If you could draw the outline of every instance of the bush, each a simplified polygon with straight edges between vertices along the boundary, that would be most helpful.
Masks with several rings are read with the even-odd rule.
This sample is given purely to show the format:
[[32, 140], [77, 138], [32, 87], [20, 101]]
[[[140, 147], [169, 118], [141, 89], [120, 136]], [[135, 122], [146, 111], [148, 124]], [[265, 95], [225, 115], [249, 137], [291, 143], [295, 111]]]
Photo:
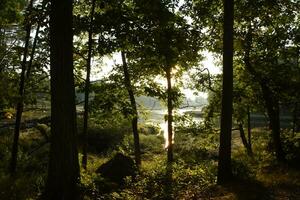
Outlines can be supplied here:
[[142, 124], [144, 125], [139, 125], [139, 132], [140, 134], [149, 135], [158, 135], [160, 132], [160, 128], [157, 126], [152, 125], [148, 124]]
[[218, 156], [218, 135], [214, 133], [203, 133], [197, 136], [195, 136], [191, 133], [177, 132], [175, 134], [175, 146], [174, 150], [177, 155], [178, 153], [178, 157], [182, 158], [186, 161], [184, 162], [193, 163], [197, 163], [204, 160], [217, 160]]
[[143, 170], [141, 175], [134, 182], [130, 182], [124, 190], [119, 194], [125, 199], [186, 199], [181, 197], [191, 190], [199, 192], [203, 190], [208, 186], [215, 183], [216, 179], [215, 172], [217, 167], [211, 163], [206, 162], [196, 165], [190, 165], [181, 160], [179, 160], [171, 165], [167, 165], [164, 159], [160, 158], [159, 160], [154, 160], [151, 162], [153, 166], [149, 168]]
[[292, 161], [296, 163], [299, 163], [300, 161], [300, 134], [299, 132], [294, 134], [294, 136], [292, 132], [286, 132], [282, 134], [282, 139], [284, 151], [286, 154], [286, 156], [287, 160]]
[[[111, 127], [107, 128], [100, 127], [95, 125], [91, 125], [88, 129], [88, 137], [87, 135], [88, 142], [88, 148], [90, 152], [99, 153], [107, 153], [115, 149], [123, 140], [126, 134], [128, 134], [128, 130], [123, 128], [118, 127], [112, 128]], [[79, 137], [79, 146], [83, 140], [82, 141], [83, 136], [81, 131]]]
[[231, 161], [232, 167], [232, 172], [235, 177], [238, 177], [244, 179], [244, 180], [248, 179], [253, 179], [255, 175], [253, 171], [251, 171], [249, 163], [246, 162], [248, 161], [242, 160], [232, 159], [232, 163]]
[[[148, 154], [158, 154], [163, 152], [163, 146], [164, 140], [162, 136], [160, 135], [148, 135], [140, 134], [140, 145], [141, 153]], [[134, 152], [134, 143], [133, 136], [131, 135], [127, 135], [124, 139], [124, 140], [121, 146], [122, 149], [127, 152], [132, 153]]]

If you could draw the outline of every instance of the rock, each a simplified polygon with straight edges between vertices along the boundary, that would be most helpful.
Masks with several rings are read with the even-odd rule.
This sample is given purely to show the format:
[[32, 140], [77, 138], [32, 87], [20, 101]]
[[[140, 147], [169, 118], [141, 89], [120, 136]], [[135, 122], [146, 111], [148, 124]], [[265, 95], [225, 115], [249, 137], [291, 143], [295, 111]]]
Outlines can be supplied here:
[[116, 183], [120, 184], [124, 184], [124, 178], [130, 175], [133, 179], [135, 177], [137, 170], [136, 166], [132, 158], [131, 158], [120, 153], [117, 153], [113, 158], [99, 167], [96, 171], [97, 173], [101, 173], [102, 176]]

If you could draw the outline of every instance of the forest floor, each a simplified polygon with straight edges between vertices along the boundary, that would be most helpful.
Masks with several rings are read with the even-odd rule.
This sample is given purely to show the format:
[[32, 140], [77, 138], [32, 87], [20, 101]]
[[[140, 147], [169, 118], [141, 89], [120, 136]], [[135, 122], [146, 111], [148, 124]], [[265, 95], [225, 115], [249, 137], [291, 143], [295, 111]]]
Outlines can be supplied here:
[[[300, 168], [297, 162], [281, 164], [276, 162], [269, 150], [269, 132], [264, 129], [253, 129], [253, 157], [247, 156], [237, 131], [233, 132], [232, 162], [235, 178], [229, 183], [220, 187], [216, 183], [218, 135], [214, 134], [191, 136], [179, 134], [175, 136], [175, 161], [170, 171], [166, 164], [166, 152], [163, 148], [163, 137], [157, 134], [141, 133], [141, 139], [143, 164], [139, 175], [134, 180], [126, 179], [126, 184], [120, 187], [103, 179], [96, 172], [99, 166], [111, 158], [115, 151], [120, 151], [132, 155], [132, 138], [129, 132], [125, 137], [119, 137], [121, 129], [100, 130], [95, 126], [90, 133], [93, 137], [94, 151], [89, 154], [88, 170], [81, 170], [81, 178], [84, 196], [84, 200], [109, 199], [161, 199], [196, 200], [200, 199], [221, 200], [300, 200]], [[49, 145], [45, 143], [45, 138], [36, 128], [23, 129], [20, 136], [20, 144], [18, 172], [14, 178], [9, 177], [7, 173], [13, 130], [12, 128], [0, 129], [0, 199], [11, 200], [36, 199], [43, 190], [47, 169], [47, 158]], [[96, 147], [108, 143], [112, 143], [120, 139], [120, 143], [114, 143], [106, 153], [96, 153], [103, 150]], [[105, 140], [98, 144], [96, 140]]]

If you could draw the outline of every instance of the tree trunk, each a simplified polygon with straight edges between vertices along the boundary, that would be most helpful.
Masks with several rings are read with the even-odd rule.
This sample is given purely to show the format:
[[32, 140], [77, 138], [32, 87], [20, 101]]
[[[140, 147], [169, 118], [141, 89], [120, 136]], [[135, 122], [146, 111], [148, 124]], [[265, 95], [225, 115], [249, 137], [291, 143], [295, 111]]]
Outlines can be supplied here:
[[267, 110], [268, 116], [269, 116], [271, 132], [272, 136], [273, 142], [276, 158], [278, 161], [283, 162], [285, 161], [285, 155], [282, 146], [282, 144], [280, 136], [280, 118], [279, 105], [278, 101], [274, 96], [272, 92], [266, 85], [262, 80], [260, 84], [262, 89], [262, 90]]
[[[36, 48], [37, 42], [39, 38], [39, 33], [41, 24], [43, 19], [40, 19], [38, 22], [35, 35], [32, 47], [32, 50], [30, 55], [30, 59], [28, 65], [26, 75], [26, 77], [28, 80], [31, 73], [32, 63], [33, 61]], [[42, 10], [43, 12], [43, 8], [44, 9], [46, 5], [46, 1], [43, 2]]]
[[92, 39], [93, 33], [93, 22], [95, 7], [95, 0], [92, 0], [92, 6], [90, 16], [90, 23], [88, 35], [88, 51], [87, 66], [87, 70], [85, 84], [85, 91], [84, 108], [84, 112], [83, 117], [84, 121], [83, 128], [83, 147], [82, 151], [83, 155], [82, 158], [82, 166], [85, 170], [87, 167], [87, 148], [88, 144], [87, 137], [88, 121], [89, 107], [89, 103], [90, 83], [90, 79], [91, 63], [92, 53], [93, 37]]
[[243, 127], [243, 123], [242, 122], [238, 122], [239, 130], [241, 139], [243, 144], [246, 149], [248, 155], [252, 155], [252, 153], [249, 143], [247, 141]]
[[248, 139], [249, 151], [250, 149], [251, 154], [253, 154], [252, 147], [251, 132], [251, 121], [250, 112], [250, 108], [248, 105], [247, 112], [247, 122], [248, 126], [247, 124]]
[[51, 200], [61, 200], [78, 199], [78, 191], [79, 175], [80, 177], [76, 137], [76, 118], [75, 97], [73, 67], [73, 57], [72, 6], [73, 0], [51, 0], [50, 25], [50, 45], [51, 89], [51, 141], [48, 174], [46, 185], [45, 198]]
[[166, 69], [167, 87], [167, 103], [168, 115], [167, 119], [168, 125], [167, 131], [168, 129], [168, 140], [167, 155], [167, 159], [168, 163], [174, 162], [173, 161], [173, 131], [172, 127], [173, 117], [173, 104], [172, 100], [173, 96], [172, 93], [171, 74], [171, 67], [169, 67]]
[[222, 97], [221, 120], [221, 130], [220, 139], [219, 156], [218, 169], [217, 180], [218, 184], [222, 184], [227, 182], [231, 180], [232, 175], [231, 162], [231, 140], [232, 118], [232, 111], [233, 89], [233, 35], [234, 1], [232, 0], [224, 0], [224, 21], [223, 28], [224, 32], [223, 39], [223, 84]]
[[131, 120], [133, 133], [134, 143], [135, 161], [138, 167], [140, 167], [141, 163], [141, 157], [140, 146], [138, 128], [138, 115], [136, 101], [134, 95], [133, 89], [132, 87], [130, 75], [128, 69], [127, 61], [126, 60], [126, 56], [124, 51], [121, 51], [122, 60], [123, 64], [124, 80], [126, 88], [128, 93], [133, 114], [132, 121]]
[[297, 123], [297, 112], [298, 108], [297, 101], [294, 105], [293, 116], [293, 123], [292, 132], [292, 136], [294, 136], [296, 131]]
[[[28, 53], [30, 36], [31, 28], [31, 22], [29, 21], [29, 17], [25, 17], [25, 31], [26, 29], [25, 43], [22, 62], [21, 63], [21, 72], [19, 86], [19, 93], [18, 91], [19, 97], [16, 109], [16, 116], [15, 123], [14, 136], [11, 155], [10, 165], [9, 169], [10, 173], [10, 175], [14, 175], [15, 171], [16, 171], [17, 161], [18, 150], [18, 146], [20, 131], [21, 119], [23, 110], [24, 92], [25, 83], [26, 65]], [[28, 15], [30, 15], [32, 9], [33, 1], [34, 0], [29, 1], [28, 9]]]

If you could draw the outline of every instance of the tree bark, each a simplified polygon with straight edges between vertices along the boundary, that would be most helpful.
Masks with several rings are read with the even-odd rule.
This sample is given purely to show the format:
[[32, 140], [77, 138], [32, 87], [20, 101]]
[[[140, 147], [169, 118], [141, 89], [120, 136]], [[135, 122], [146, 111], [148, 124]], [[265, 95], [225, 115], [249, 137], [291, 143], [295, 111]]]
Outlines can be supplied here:
[[73, 0], [51, 0], [50, 25], [50, 39], [51, 95], [51, 141], [48, 174], [46, 185], [45, 198], [51, 200], [65, 200], [78, 199], [78, 186], [80, 173], [79, 168], [77, 145], [76, 139], [77, 135], [76, 120], [75, 95], [73, 69], [73, 55], [72, 6]]
[[297, 102], [294, 104], [293, 117], [293, 121], [292, 134], [293, 138], [294, 136], [296, 131], [297, 123], [297, 116], [298, 112], [296, 111], [298, 111], [298, 107]]
[[[15, 125], [13, 142], [11, 154], [10, 167], [9, 166], [10, 175], [14, 175], [15, 173], [17, 164], [18, 146], [20, 131], [21, 121], [23, 109], [24, 105], [23, 106], [24, 97], [25, 79], [26, 69], [26, 65], [28, 53], [30, 37], [31, 27], [31, 23], [29, 20], [29, 16], [25, 17], [25, 28], [26, 34], [25, 39], [25, 43], [22, 61], [21, 64], [21, 72], [19, 86], [19, 97], [16, 108], [16, 114]], [[30, 15], [32, 10], [33, 0], [31, 0], [29, 3], [27, 8], [28, 12], [27, 14]]]
[[246, 149], [246, 151], [248, 155], [252, 155], [252, 153], [249, 143], [247, 141], [244, 130], [243, 125], [243, 123], [241, 122], [238, 123], [239, 128], [240, 136], [243, 144]]
[[168, 163], [174, 162], [173, 161], [173, 130], [172, 126], [173, 118], [173, 101], [172, 103], [173, 97], [172, 93], [171, 74], [171, 69], [172, 69], [169, 65], [166, 70], [167, 86], [167, 111], [168, 109], [167, 123], [168, 129], [167, 127], [168, 133], [168, 140], [167, 155], [167, 159]]
[[280, 118], [279, 105], [278, 101], [273, 94], [271, 90], [267, 87], [266, 83], [262, 82], [260, 83], [262, 90], [269, 118], [271, 131], [275, 153], [276, 159], [280, 162], [284, 162], [285, 160], [285, 154], [282, 147], [282, 144], [280, 136]]
[[217, 183], [222, 184], [227, 182], [231, 180], [232, 175], [231, 162], [231, 140], [232, 118], [232, 112], [233, 90], [233, 32], [234, 10], [234, 0], [224, 0], [224, 21], [223, 28], [224, 32], [223, 37], [223, 84], [222, 97], [221, 120], [221, 132], [220, 136], [219, 159], [218, 166]]
[[248, 141], [249, 149], [251, 153], [252, 154], [253, 154], [252, 147], [251, 131], [251, 121], [250, 112], [250, 108], [248, 105], [247, 112], [247, 127]]
[[121, 51], [122, 60], [123, 64], [124, 80], [126, 88], [128, 93], [133, 114], [132, 120], [131, 120], [133, 135], [134, 141], [134, 145], [135, 161], [137, 166], [140, 167], [141, 163], [141, 158], [140, 145], [138, 129], [138, 115], [136, 101], [134, 95], [133, 89], [132, 87], [130, 75], [128, 69], [127, 61], [126, 60], [126, 56], [124, 51]]
[[88, 144], [87, 137], [88, 121], [89, 107], [89, 103], [90, 83], [90, 79], [91, 63], [92, 53], [93, 37], [92, 39], [93, 33], [93, 22], [95, 7], [95, 0], [92, 0], [92, 6], [90, 16], [90, 23], [88, 35], [88, 51], [87, 66], [87, 70], [85, 84], [85, 91], [84, 108], [84, 112], [83, 117], [84, 121], [83, 128], [83, 145], [82, 154], [83, 152], [82, 161], [82, 166], [85, 170], [87, 167], [87, 152]]

